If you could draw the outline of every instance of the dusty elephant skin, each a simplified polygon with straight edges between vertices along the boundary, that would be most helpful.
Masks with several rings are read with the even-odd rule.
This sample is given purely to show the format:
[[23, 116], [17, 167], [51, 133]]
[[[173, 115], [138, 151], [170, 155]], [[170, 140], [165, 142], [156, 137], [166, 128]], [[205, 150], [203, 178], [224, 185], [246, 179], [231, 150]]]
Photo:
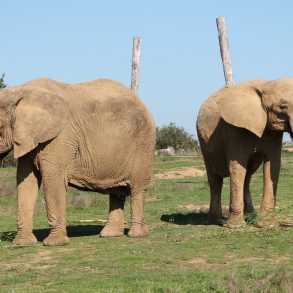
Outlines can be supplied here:
[[67, 185], [86, 190], [93, 190], [102, 193], [109, 193], [110, 203], [108, 222], [102, 231], [100, 236], [107, 237], [123, 235], [124, 211], [125, 196], [130, 195], [131, 209], [131, 227], [127, 236], [134, 237], [146, 236], [149, 232], [144, 222], [144, 199], [152, 174], [153, 157], [155, 148], [155, 126], [151, 116], [138, 97], [124, 86], [114, 81], [103, 79], [85, 83], [71, 85], [43, 78], [29, 82], [22, 86], [0, 90], [0, 153], [4, 154], [13, 148], [15, 156], [18, 160], [17, 175], [18, 197], [18, 231], [13, 243], [21, 245], [26, 244], [32, 244], [37, 241], [32, 232], [32, 219], [39, 188], [42, 181], [44, 187], [50, 234], [44, 241], [44, 245], [66, 245], [69, 241], [66, 232], [65, 201]]
[[210, 223], [218, 224], [222, 215], [221, 200], [221, 193], [223, 181], [223, 177], [230, 177], [230, 202], [228, 222], [228, 226], [233, 227], [245, 226], [243, 212], [254, 212], [249, 187], [251, 176], [263, 162], [263, 174], [264, 178], [263, 195], [260, 212], [263, 219], [258, 221], [258, 226], [265, 226], [272, 227], [276, 225], [276, 219], [272, 216], [264, 217], [274, 210], [276, 199], [276, 193], [280, 168], [281, 149], [283, 131], [292, 134], [293, 126], [293, 79], [286, 78], [273, 81], [258, 80], [245, 82], [229, 87], [223, 88], [207, 99], [200, 109], [197, 121], [197, 131], [207, 171], [211, 197], [209, 219]]

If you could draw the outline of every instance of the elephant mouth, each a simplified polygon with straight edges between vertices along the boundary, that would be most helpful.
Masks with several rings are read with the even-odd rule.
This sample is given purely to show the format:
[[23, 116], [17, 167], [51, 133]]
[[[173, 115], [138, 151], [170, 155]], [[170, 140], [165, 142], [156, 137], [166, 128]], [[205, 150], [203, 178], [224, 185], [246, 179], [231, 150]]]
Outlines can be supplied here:
[[289, 133], [292, 138], [293, 134], [293, 133], [290, 122], [288, 121], [284, 121], [283, 125], [284, 123], [284, 131]]
[[286, 131], [288, 132], [291, 138], [292, 140], [293, 138], [293, 126], [291, 122], [292, 121], [287, 121], [285, 124]]

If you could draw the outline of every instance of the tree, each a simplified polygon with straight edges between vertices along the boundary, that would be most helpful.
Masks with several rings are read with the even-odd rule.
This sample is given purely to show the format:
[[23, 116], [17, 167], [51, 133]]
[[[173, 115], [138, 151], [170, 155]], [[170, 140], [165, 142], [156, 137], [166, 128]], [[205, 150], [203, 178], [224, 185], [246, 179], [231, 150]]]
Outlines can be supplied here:
[[0, 89], [3, 88], [7, 87], [6, 86], [5, 82], [4, 81], [5, 74], [3, 73], [0, 78]]
[[163, 149], [169, 147], [167, 146], [172, 146], [176, 151], [180, 149], [187, 150], [195, 150], [198, 148], [198, 144], [194, 137], [186, 132], [183, 127], [178, 127], [175, 123], [171, 122], [168, 126], [164, 126], [160, 128], [158, 126], [157, 129], [157, 149]]

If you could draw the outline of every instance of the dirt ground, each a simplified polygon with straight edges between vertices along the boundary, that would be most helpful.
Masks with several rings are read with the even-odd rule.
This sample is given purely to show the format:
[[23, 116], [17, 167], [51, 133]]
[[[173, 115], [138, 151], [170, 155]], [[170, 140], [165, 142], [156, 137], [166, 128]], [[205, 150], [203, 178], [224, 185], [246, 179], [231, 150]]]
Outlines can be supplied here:
[[205, 176], [207, 172], [199, 169], [188, 167], [186, 168], [181, 168], [177, 170], [168, 171], [154, 175], [155, 178], [160, 179], [172, 179], [188, 177], [192, 177]]

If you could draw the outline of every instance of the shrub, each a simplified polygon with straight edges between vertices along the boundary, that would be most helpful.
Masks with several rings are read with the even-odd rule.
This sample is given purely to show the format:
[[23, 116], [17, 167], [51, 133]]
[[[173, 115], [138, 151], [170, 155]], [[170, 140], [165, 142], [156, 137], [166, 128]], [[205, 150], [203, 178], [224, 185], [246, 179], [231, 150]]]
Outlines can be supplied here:
[[93, 206], [97, 206], [98, 204], [98, 200], [97, 195], [93, 195], [88, 193], [81, 192], [80, 194], [72, 198], [71, 203], [71, 205], [75, 208], [73, 209], [82, 210]]
[[174, 148], [176, 152], [177, 151], [181, 149], [184, 150], [191, 150], [193, 151], [198, 149], [198, 143], [192, 135], [185, 131], [183, 127], [178, 127], [175, 123], [171, 122], [169, 125], [161, 127], [162, 128], [157, 127], [157, 141], [156, 145], [157, 149], [164, 149], [170, 146]]
[[5, 74], [2, 74], [0, 78], [0, 89], [3, 88], [7, 87], [6, 86], [5, 81], [4, 83], [4, 78]]

